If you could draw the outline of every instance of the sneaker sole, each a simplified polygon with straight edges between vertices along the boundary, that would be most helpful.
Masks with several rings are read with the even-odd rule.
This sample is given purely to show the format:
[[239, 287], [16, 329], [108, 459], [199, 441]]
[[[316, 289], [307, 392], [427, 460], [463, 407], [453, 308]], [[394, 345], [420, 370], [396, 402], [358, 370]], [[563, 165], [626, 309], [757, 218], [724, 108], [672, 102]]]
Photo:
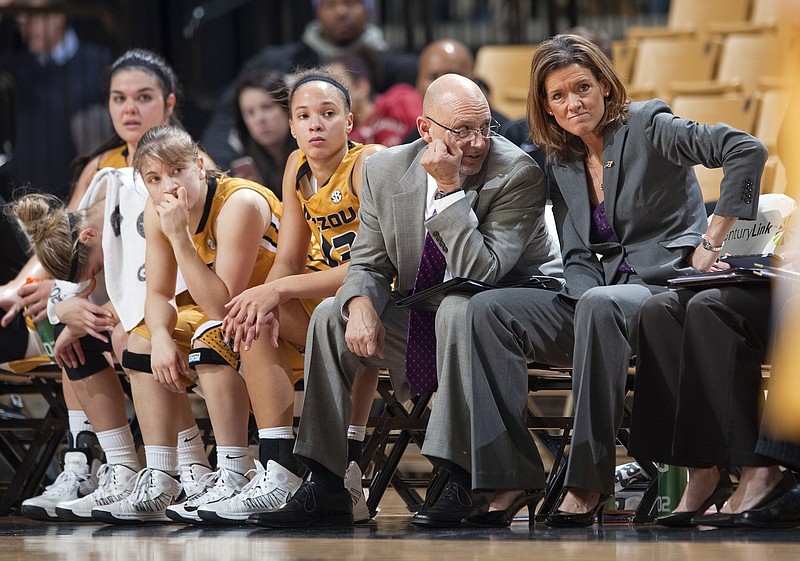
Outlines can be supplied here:
[[202, 521], [197, 513], [195, 512], [194, 516], [188, 513], [184, 514], [168, 509], [165, 513], [168, 518], [173, 521], [181, 523], [192, 524], [197, 524], [202, 523]]
[[[208, 523], [230, 525], [241, 525], [245, 524], [250, 516], [258, 513], [256, 512], [239, 515], [242, 518], [233, 517], [229, 518], [229, 517], [222, 516], [216, 512], [210, 511], [202, 511], [198, 510], [198, 514], [203, 522]], [[238, 515], [230, 515], [234, 517]]]
[[52, 521], [59, 520], [55, 513], [55, 511], [51, 514], [49, 510], [45, 507], [33, 505], [23, 505], [21, 508], [21, 514], [28, 518], [41, 521]]
[[91, 513], [91, 511], [84, 515], [76, 513], [75, 511], [60, 507], [56, 507], [56, 516], [61, 520], [84, 522], [93, 520]]
[[92, 519], [94, 520], [111, 524], [141, 524], [145, 523], [158, 522], [163, 523], [172, 521], [163, 513], [145, 515], [139, 514], [135, 517], [120, 517], [112, 513], [104, 511], [95, 510], [92, 511]]

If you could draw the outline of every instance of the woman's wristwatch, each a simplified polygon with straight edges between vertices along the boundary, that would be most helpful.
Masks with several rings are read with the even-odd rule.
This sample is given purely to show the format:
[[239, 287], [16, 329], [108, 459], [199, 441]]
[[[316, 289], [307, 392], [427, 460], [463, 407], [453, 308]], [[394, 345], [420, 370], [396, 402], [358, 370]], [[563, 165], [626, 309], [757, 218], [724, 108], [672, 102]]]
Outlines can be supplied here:
[[702, 245], [705, 250], [713, 252], [720, 252], [723, 248], [724, 242], [718, 246], [714, 246], [708, 239], [704, 233], [701, 237], [702, 239]]

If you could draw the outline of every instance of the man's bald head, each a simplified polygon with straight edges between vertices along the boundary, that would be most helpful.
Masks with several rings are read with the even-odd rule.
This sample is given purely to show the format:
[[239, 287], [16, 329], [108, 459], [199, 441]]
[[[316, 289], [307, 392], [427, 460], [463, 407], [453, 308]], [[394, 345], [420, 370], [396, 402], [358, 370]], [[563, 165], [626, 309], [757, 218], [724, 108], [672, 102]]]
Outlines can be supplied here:
[[489, 111], [487, 101], [480, 87], [472, 80], [461, 75], [449, 73], [434, 80], [427, 89], [423, 101], [423, 114], [435, 117], [453, 113], [454, 109], [464, 103], [476, 106], [481, 105], [486, 105], [486, 110]]
[[432, 82], [426, 92], [423, 103], [423, 115], [417, 119], [417, 126], [422, 138], [437, 150], [445, 146], [452, 155], [457, 146], [460, 151], [459, 174], [462, 178], [479, 173], [490, 150], [490, 127], [492, 123], [490, 108], [481, 88], [470, 79], [457, 74], [447, 74]]
[[467, 46], [456, 40], [445, 39], [431, 43], [420, 53], [416, 87], [423, 97], [429, 85], [439, 77], [449, 73], [461, 75], [471, 79], [473, 75], [474, 57]]

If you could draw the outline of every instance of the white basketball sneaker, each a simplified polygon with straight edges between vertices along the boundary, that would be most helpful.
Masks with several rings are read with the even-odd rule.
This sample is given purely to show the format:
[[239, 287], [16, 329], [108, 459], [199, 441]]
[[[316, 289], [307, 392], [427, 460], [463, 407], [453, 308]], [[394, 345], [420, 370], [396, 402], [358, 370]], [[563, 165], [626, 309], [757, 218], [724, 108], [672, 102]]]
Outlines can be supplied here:
[[194, 496], [204, 491], [206, 487], [204, 481], [204, 477], [208, 474], [214, 473], [211, 468], [202, 464], [193, 464], [189, 465], [180, 465], [179, 479], [183, 489], [181, 498], [184, 499]]
[[98, 472], [99, 483], [97, 489], [87, 496], [80, 498], [59, 503], [55, 509], [58, 519], [78, 521], [92, 521], [92, 508], [113, 504], [127, 498], [133, 490], [136, 472], [124, 464], [103, 464]]
[[259, 461], [255, 460], [256, 468], [247, 473], [253, 475], [249, 483], [243, 487], [239, 494], [227, 500], [201, 506], [198, 510], [199, 517], [206, 522], [221, 524], [244, 524], [250, 515], [279, 507], [286, 503], [302, 483], [302, 479], [275, 461], [268, 461], [266, 469]]
[[152, 522], [169, 522], [165, 511], [176, 499], [181, 492], [181, 485], [176, 479], [165, 472], [156, 469], [146, 468], [137, 474], [132, 493], [126, 498], [118, 502], [108, 505], [95, 507], [92, 511], [92, 518], [98, 521], [115, 524]]
[[220, 468], [215, 472], [204, 475], [202, 481], [205, 486], [204, 490], [190, 497], [182, 503], [170, 506], [166, 510], [167, 517], [177, 522], [192, 523], [200, 523], [201, 519], [197, 511], [200, 506], [213, 507], [216, 503], [229, 499], [239, 494], [243, 487], [249, 483], [246, 477], [233, 471], [224, 468]]
[[344, 477], [345, 488], [350, 492], [353, 508], [353, 515], [354, 523], [360, 523], [369, 521], [371, 517], [367, 505], [362, 483], [362, 473], [360, 467], [357, 462], [353, 461], [348, 466]]
[[68, 449], [64, 451], [63, 464], [63, 470], [52, 484], [46, 487], [41, 495], [27, 499], [21, 504], [21, 512], [23, 516], [38, 520], [57, 520], [56, 506], [60, 503], [81, 498], [93, 492], [97, 486], [97, 477], [92, 473], [91, 466], [92, 459], [87, 451], [76, 449]]

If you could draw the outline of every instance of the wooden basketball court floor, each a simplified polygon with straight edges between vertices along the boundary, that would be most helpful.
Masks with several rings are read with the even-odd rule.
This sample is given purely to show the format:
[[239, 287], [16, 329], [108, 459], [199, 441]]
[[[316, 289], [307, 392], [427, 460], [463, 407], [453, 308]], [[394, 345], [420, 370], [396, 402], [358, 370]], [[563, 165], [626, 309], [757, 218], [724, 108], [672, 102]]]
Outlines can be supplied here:
[[22, 560], [107, 561], [206, 561], [229, 560], [244, 561], [381, 560], [406, 561], [482, 561], [487, 559], [546, 561], [586, 561], [610, 559], [660, 561], [680, 561], [691, 559], [707, 561], [795, 561], [800, 558], [800, 530], [674, 529], [648, 525], [608, 524], [582, 529], [552, 529], [540, 523], [530, 529], [526, 520], [516, 520], [510, 528], [488, 530], [478, 529], [426, 530], [413, 526], [402, 501], [390, 491], [381, 503], [381, 511], [373, 522], [350, 529], [276, 531], [247, 526], [228, 528], [163, 524], [135, 526], [110, 526], [98, 524], [44, 523], [13, 516], [0, 518], [0, 561]]

